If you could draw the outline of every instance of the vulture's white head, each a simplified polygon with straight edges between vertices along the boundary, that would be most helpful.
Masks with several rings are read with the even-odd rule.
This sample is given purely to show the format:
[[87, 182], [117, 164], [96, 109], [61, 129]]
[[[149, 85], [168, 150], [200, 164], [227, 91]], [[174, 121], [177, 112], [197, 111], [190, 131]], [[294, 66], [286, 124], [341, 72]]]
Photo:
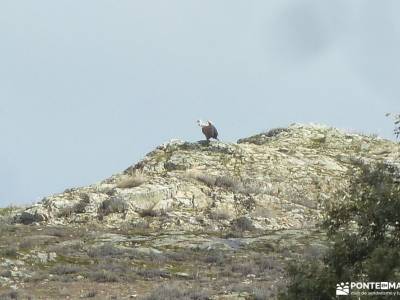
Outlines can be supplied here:
[[207, 125], [203, 123], [202, 120], [197, 120], [197, 122], [198, 126], [203, 127]]

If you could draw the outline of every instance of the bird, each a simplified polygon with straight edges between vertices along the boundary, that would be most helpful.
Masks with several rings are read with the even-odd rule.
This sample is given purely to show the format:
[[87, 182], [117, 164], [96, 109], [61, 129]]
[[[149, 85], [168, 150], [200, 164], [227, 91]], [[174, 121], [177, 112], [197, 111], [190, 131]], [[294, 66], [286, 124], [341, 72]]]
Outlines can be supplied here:
[[212, 123], [211, 121], [206, 121], [208, 122], [204, 123], [200, 120], [197, 120], [198, 125], [202, 128], [202, 131], [208, 141], [212, 138], [218, 140], [219, 142], [218, 136], [218, 132], [216, 128]]

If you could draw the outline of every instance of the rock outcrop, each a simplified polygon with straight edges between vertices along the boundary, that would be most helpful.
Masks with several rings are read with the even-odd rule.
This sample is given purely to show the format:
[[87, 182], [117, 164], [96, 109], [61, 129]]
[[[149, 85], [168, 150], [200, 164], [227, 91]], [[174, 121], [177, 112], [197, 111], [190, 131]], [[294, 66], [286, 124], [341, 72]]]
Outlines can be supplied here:
[[62, 193], [48, 197], [28, 208], [0, 208], [0, 298], [45, 299], [77, 299], [81, 298], [118, 299], [276, 299], [278, 292], [284, 290], [286, 262], [303, 258], [313, 260], [323, 256], [327, 248], [327, 236], [315, 224], [320, 220], [325, 205], [336, 200], [336, 192], [345, 190], [358, 168], [360, 161], [364, 163], [384, 162], [398, 169], [400, 158], [400, 145], [374, 136], [347, 133], [336, 129], [314, 125], [293, 125], [287, 128], [280, 128], [239, 140], [238, 143], [210, 142], [192, 143], [176, 140], [161, 145], [142, 160], [122, 172], [91, 186], [69, 189]]
[[286, 128], [280, 128], [239, 140], [238, 143], [210, 142], [199, 142], [193, 143], [177, 140], [166, 143], [151, 152], [142, 160], [124, 171], [96, 184], [86, 187], [69, 189], [63, 193], [47, 197], [40, 202], [18, 213], [15, 217], [16, 222], [27, 224], [42, 222], [53, 224], [66, 224], [88, 222], [100, 222], [109, 226], [119, 226], [123, 223], [135, 223], [146, 217], [151, 227], [173, 230], [192, 230], [206, 229], [215, 230], [231, 228], [245, 219], [247, 225], [260, 229], [270, 230], [311, 227], [319, 219], [321, 207], [337, 191], [345, 188], [352, 173], [354, 160], [363, 160], [369, 162], [385, 161], [394, 164], [400, 162], [400, 147], [396, 143], [373, 136], [348, 133], [332, 128], [316, 125], [300, 125], [296, 124]]

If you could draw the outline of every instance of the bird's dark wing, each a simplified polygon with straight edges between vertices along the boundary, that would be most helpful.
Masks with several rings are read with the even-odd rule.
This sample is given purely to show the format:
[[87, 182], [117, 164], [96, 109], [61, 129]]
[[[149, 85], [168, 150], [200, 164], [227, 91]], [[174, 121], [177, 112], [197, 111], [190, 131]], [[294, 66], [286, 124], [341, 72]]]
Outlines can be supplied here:
[[207, 127], [202, 127], [202, 132], [207, 138], [208, 132], [207, 131]]
[[218, 135], [218, 132], [215, 126], [212, 126], [213, 130], [213, 136], [211, 136], [215, 139], [217, 139]]

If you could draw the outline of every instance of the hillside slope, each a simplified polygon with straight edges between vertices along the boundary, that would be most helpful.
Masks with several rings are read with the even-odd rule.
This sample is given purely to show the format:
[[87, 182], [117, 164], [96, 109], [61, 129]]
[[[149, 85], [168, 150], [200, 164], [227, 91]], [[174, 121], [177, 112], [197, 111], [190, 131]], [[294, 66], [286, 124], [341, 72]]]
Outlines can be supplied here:
[[[150, 153], [141, 161], [123, 172], [91, 186], [67, 190], [63, 193], [48, 197], [19, 215], [17, 221], [26, 224], [43, 221], [58, 224], [64, 224], [76, 222], [95, 222], [99, 220], [115, 226], [122, 222], [134, 222], [141, 219], [141, 214], [152, 214], [151, 225], [165, 229], [195, 230], [204, 229], [205, 224], [214, 230], [226, 228], [234, 219], [245, 215], [259, 229], [275, 229], [296, 228], [311, 224], [318, 215], [320, 205], [337, 190], [344, 188], [353, 168], [352, 160], [359, 159], [370, 161], [396, 161], [399, 157], [399, 145], [386, 140], [355, 134], [347, 134], [335, 129], [318, 126], [294, 125], [286, 129], [276, 130], [239, 140], [237, 144], [229, 144], [221, 142], [205, 142], [191, 143], [177, 140], [162, 145]], [[133, 180], [133, 188], [128, 184]]]
[[[2, 218], [0, 253], [0, 281], [6, 290], [13, 286], [22, 296], [30, 289], [36, 297], [46, 299], [45, 289], [50, 298], [83, 297], [92, 293], [100, 299], [116, 296], [120, 298], [139, 297], [155, 293], [165, 300], [170, 293], [172, 299], [228, 299], [273, 298], [283, 281], [285, 261], [301, 256], [317, 256], [323, 254], [325, 237], [316, 227], [327, 201], [333, 201], [336, 191], [344, 190], [355, 171], [354, 161], [399, 163], [400, 159], [400, 145], [377, 137], [348, 133], [324, 126], [295, 124], [287, 128], [277, 129], [239, 140], [238, 143], [202, 142], [191, 143], [177, 140], [161, 145], [142, 160], [124, 171], [91, 186], [69, 189], [62, 193], [47, 197], [34, 206], [9, 212]], [[68, 286], [64, 296], [59, 293], [60, 285]]]

